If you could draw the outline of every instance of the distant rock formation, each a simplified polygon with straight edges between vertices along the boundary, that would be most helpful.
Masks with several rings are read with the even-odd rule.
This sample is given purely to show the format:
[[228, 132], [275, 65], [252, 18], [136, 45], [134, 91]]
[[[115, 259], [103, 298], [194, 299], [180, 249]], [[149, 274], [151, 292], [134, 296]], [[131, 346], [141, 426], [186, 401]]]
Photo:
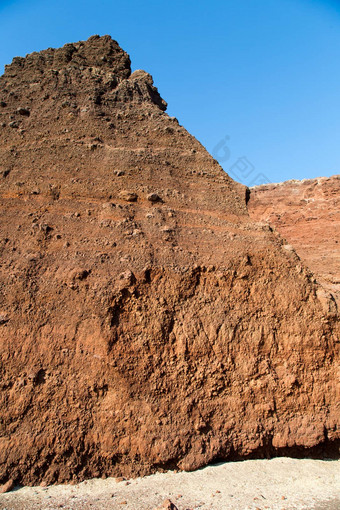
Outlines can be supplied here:
[[294, 247], [301, 258], [313, 272], [318, 281], [334, 296], [340, 307], [340, 175], [336, 175], [329, 178], [324, 177], [316, 179], [298, 181], [294, 180], [276, 184], [268, 184], [252, 188], [248, 207], [250, 215], [254, 220], [267, 222], [274, 226], [281, 235]]
[[208, 153], [180, 124], [164, 112], [166, 106], [148, 74], [140, 70], [131, 75], [129, 56], [108, 36], [93, 36], [90, 40], [14, 59], [0, 79], [0, 409], [0, 482], [30, 484], [63, 482], [99, 476], [133, 476], [171, 468], [192, 470], [216, 460], [284, 454], [339, 453], [339, 403], [338, 399], [339, 321], [334, 304], [299, 257], [268, 225], [252, 221], [246, 207], [246, 188], [234, 182]]

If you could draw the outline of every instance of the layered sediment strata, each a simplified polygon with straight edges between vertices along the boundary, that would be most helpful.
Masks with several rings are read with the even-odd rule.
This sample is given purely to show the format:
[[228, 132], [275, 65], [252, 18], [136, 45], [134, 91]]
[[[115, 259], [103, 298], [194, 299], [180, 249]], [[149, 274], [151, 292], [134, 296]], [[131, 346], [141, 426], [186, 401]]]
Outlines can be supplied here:
[[263, 185], [252, 188], [248, 207], [251, 218], [257, 221], [264, 221], [274, 226], [281, 235], [294, 247], [301, 258], [313, 272], [318, 280], [335, 298], [340, 306], [340, 175], [300, 181], [294, 180], [276, 184]]

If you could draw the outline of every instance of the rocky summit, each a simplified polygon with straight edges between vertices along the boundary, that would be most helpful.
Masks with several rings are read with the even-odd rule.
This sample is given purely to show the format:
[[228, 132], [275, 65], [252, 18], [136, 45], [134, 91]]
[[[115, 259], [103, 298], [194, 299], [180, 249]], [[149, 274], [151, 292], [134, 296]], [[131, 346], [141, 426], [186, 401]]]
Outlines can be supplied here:
[[165, 113], [166, 107], [150, 75], [143, 71], [131, 72], [129, 56], [108, 36], [93, 36], [88, 40], [14, 59], [0, 79], [0, 406], [0, 481], [27, 484], [69, 482], [97, 476], [135, 476], [168, 469], [193, 470], [214, 461], [276, 455], [339, 454], [339, 410], [337, 369], [339, 358], [339, 322], [335, 303], [291, 246], [269, 225], [249, 217], [246, 188], [232, 180], [202, 146], [176, 120]]

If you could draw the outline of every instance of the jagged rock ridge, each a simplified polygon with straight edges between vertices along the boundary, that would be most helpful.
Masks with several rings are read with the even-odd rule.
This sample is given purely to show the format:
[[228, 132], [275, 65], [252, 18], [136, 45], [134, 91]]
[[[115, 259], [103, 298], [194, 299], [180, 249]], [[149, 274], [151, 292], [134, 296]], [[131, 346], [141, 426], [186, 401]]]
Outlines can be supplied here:
[[103, 475], [137, 475], [168, 468], [195, 469], [213, 460], [285, 453], [335, 451], [339, 438], [336, 375], [339, 341], [337, 313], [310, 271], [269, 226], [254, 222], [248, 217], [245, 188], [231, 180], [195, 138], [164, 112], [166, 106], [148, 74], [140, 70], [130, 75], [130, 59], [109, 36], [95, 36], [86, 41], [14, 60], [0, 79], [0, 210], [0, 342], [1, 362], [0, 481], [12, 480], [25, 484], [62, 482]]

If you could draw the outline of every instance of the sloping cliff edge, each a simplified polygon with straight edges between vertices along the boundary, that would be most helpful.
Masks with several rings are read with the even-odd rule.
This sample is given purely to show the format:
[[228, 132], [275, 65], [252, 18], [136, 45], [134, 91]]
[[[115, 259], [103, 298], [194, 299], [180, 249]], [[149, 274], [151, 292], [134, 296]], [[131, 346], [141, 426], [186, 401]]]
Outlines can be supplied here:
[[294, 247], [301, 258], [312, 271], [317, 279], [334, 297], [340, 307], [340, 175], [335, 175], [331, 177], [323, 177], [314, 179], [292, 180], [277, 184], [268, 184], [251, 188], [250, 199], [248, 205], [250, 217], [257, 221], [262, 221], [270, 224]]

